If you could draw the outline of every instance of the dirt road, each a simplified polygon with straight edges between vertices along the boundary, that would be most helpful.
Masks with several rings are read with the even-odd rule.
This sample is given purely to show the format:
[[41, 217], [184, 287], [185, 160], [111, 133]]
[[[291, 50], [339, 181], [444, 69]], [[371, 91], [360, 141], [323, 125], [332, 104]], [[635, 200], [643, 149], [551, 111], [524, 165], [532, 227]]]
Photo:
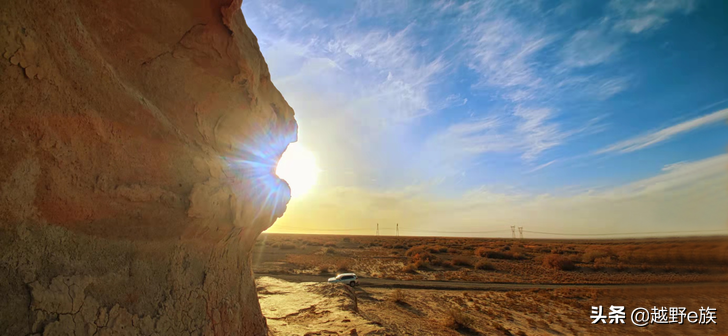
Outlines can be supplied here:
[[[726, 283], [709, 282], [701, 283], [678, 283], [656, 284], [540, 284], [518, 283], [492, 283], [449, 281], [420, 280], [414, 281], [372, 278], [359, 278], [360, 286], [384, 288], [400, 288], [423, 289], [450, 290], [471, 290], [494, 291], [504, 291], [534, 289], [582, 288], [608, 289], [627, 288], [644, 288], [667, 287], [671, 288], [682, 287], [717, 286], [724, 286], [728, 287]], [[291, 282], [326, 282], [329, 277], [327, 276], [295, 274], [274, 274], [256, 273], [256, 278], [266, 276], [275, 278]]]

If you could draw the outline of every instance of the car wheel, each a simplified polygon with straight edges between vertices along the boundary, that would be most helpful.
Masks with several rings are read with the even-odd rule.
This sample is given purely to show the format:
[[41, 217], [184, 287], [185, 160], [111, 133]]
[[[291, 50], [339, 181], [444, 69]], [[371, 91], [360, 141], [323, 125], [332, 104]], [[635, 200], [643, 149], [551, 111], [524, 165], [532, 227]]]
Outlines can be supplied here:
[[354, 287], [356, 283], [353, 281], [352, 281], [348, 284], [353, 287]]

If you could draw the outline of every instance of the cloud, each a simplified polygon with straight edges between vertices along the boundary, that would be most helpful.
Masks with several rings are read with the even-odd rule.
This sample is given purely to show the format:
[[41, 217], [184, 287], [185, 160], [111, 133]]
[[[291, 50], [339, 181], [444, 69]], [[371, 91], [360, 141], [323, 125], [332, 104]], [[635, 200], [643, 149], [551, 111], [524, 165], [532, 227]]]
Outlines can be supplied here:
[[445, 102], [442, 107], [443, 109], [445, 108], [458, 107], [467, 104], [468, 100], [467, 98], [462, 98], [460, 94], [450, 94], [450, 95], [446, 97]]
[[471, 58], [469, 66], [480, 74], [482, 79], [480, 85], [486, 85], [504, 87], [522, 86], [527, 87], [534, 87], [540, 85], [540, 80], [532, 66], [531, 58], [549, 44], [553, 38], [539, 34], [537, 30], [527, 30], [517, 21], [511, 18], [495, 16], [496, 18], [474, 24], [472, 29], [465, 32], [468, 37], [466, 40], [469, 47], [468, 52]]
[[[325, 23], [309, 8], [299, 5], [286, 5], [276, 1], [243, 5], [244, 12], [257, 14], [247, 17], [251, 26], [256, 28], [256, 33], [277, 84], [284, 86], [285, 82], [299, 82], [319, 77], [316, 72], [328, 67], [339, 69], [339, 74], [327, 77], [328, 83], [319, 78], [319, 84], [331, 85], [335, 81], [335, 90], [348, 95], [350, 100], [369, 113], [374, 110], [378, 111], [375, 119], [385, 119], [392, 122], [407, 122], [435, 112], [444, 103], [433, 101], [430, 89], [437, 84], [438, 75], [448, 67], [448, 61], [435, 56], [430, 57], [419, 51], [420, 41], [413, 34], [412, 25], [397, 30], [380, 27], [365, 29], [360, 28], [355, 21], [335, 20]], [[391, 15], [399, 11], [405, 11], [410, 5], [404, 3], [397, 6], [383, 6], [375, 2], [359, 2], [356, 9], [356, 15]]]
[[450, 153], [445, 160], [467, 160], [479, 154], [501, 152], [516, 152], [521, 154], [522, 159], [529, 162], [535, 160], [542, 152], [562, 144], [569, 138], [578, 134], [587, 132], [594, 127], [590, 125], [566, 131], [562, 130], [560, 124], [553, 121], [555, 114], [553, 110], [548, 108], [534, 108], [517, 105], [509, 115], [496, 114], [486, 117], [472, 118], [453, 124], [435, 135], [429, 140], [428, 147], [434, 151]]
[[[461, 19], [464, 54], [468, 56], [466, 64], [480, 76], [474, 90], [497, 89], [501, 98], [514, 105], [507, 110], [510, 115], [500, 119], [506, 126], [500, 128], [497, 136], [505, 140], [493, 139], [495, 133], [491, 131], [476, 137], [471, 135], [467, 137], [478, 145], [463, 146], [464, 150], [475, 154], [474, 148], [481, 149], [480, 153], [492, 151], [506, 151], [514, 149], [522, 151], [521, 157], [526, 161], [533, 161], [547, 150], [565, 144], [572, 135], [585, 131], [585, 126], [574, 125], [567, 127], [561, 119], [555, 117], [559, 100], [577, 99], [588, 100], [606, 100], [629, 88], [629, 77], [612, 77], [602, 78], [595, 74], [577, 84], [574, 80], [579, 79], [565, 71], [569, 68], [601, 64], [621, 49], [621, 43], [600, 38], [610, 29], [608, 23], [596, 23], [589, 29], [574, 34], [561, 50], [561, 54], [569, 65], [565, 68], [563, 62], [552, 65], [547, 60], [553, 58], [554, 49], [562, 38], [562, 33], [549, 31], [549, 25], [538, 20], [528, 22], [511, 15], [513, 8], [479, 3], [466, 8], [469, 15], [464, 15]], [[519, 5], [512, 6], [521, 9]]]
[[527, 173], [532, 173], [538, 171], [551, 165], [557, 162], [559, 160], [552, 160], [550, 161], [545, 163], [537, 166], [532, 169], [527, 171]]
[[443, 131], [432, 137], [426, 147], [431, 151], [444, 154], [444, 161], [460, 160], [469, 158], [474, 155], [491, 152], [500, 152], [511, 151], [521, 146], [521, 144], [515, 141], [501, 130], [504, 124], [504, 120], [500, 117], [492, 116], [490, 117], [478, 118], [450, 125]]
[[377, 222], [385, 229], [399, 222], [401, 231], [414, 235], [428, 235], [435, 231], [442, 235], [463, 236], [456, 232], [469, 231], [480, 232], [503, 229], [503, 234], [481, 234], [485, 236], [506, 237], [510, 235], [509, 225], [523, 225], [528, 231], [606, 234], [617, 232], [639, 232], [684, 231], [688, 223], [691, 230], [722, 230], [727, 233], [728, 214], [723, 209], [728, 200], [728, 172], [728, 153], [694, 162], [685, 162], [671, 166], [652, 177], [599, 191], [590, 190], [568, 195], [534, 194], [521, 191], [497, 192], [487, 187], [476, 188], [456, 198], [445, 198], [433, 195], [428, 189], [417, 186], [398, 190], [379, 191], [362, 188], [340, 187], [329, 189], [311, 196], [316, 198], [294, 199], [285, 215], [273, 227], [271, 231], [320, 233], [330, 229], [347, 229], [354, 234], [371, 234]]
[[[666, 165], [662, 170], [661, 174], [616, 188], [604, 193], [610, 197], [634, 197], [639, 195], [664, 193], [670, 190], [680, 188], [693, 188], [706, 178], [725, 176], [728, 168], [728, 154], [724, 154], [693, 162], [680, 162]], [[725, 187], [725, 183], [721, 186]]]
[[614, 25], [614, 30], [636, 34], [642, 33], [651, 30], [657, 29], [669, 21], [668, 16], [674, 13], [688, 14], [695, 9], [695, 0], [664, 0], [660, 1], [646, 0], [635, 1], [617, 0], [611, 0], [608, 6], [612, 15], [616, 16], [617, 20]]
[[524, 108], [519, 106], [513, 114], [523, 120], [517, 125], [517, 132], [524, 142], [524, 147], [525, 151], [522, 156], [525, 160], [533, 160], [542, 152], [556, 146], [560, 145], [568, 137], [567, 133], [561, 131], [559, 124], [550, 121], [553, 117], [553, 111], [548, 108]]
[[562, 54], [564, 65], [568, 67], [577, 68], [591, 66], [604, 63], [614, 56], [622, 47], [624, 41], [608, 34], [608, 27], [605, 21], [601, 21], [591, 26], [590, 28], [578, 31], [571, 36], [562, 49]]
[[595, 89], [595, 95], [601, 100], [605, 100], [625, 90], [629, 87], [629, 78], [625, 77], [616, 77], [614, 78], [609, 78], [601, 81]]
[[606, 63], [615, 57], [627, 42], [627, 35], [644, 33], [658, 29], [668, 22], [670, 16], [676, 13], [683, 14], [688, 14], [695, 9], [695, 0], [666, 0], [662, 1], [646, 0], [611, 0], [607, 6], [603, 17], [599, 20], [585, 29], [575, 32], [564, 46], [562, 51], [563, 65], [569, 68], [581, 68]]
[[728, 120], [728, 109], [723, 109], [710, 114], [695, 118], [675, 125], [622, 141], [611, 145], [596, 151], [594, 154], [602, 154], [614, 152], [619, 153], [628, 153], [643, 149], [668, 140], [682, 133], [689, 132], [704, 126], [723, 121]]

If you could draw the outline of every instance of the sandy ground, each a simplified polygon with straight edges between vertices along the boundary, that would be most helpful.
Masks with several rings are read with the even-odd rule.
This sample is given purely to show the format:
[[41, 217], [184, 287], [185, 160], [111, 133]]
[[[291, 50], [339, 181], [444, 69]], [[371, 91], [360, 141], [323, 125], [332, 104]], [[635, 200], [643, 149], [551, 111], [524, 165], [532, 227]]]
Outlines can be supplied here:
[[385, 335], [384, 329], [376, 323], [368, 320], [358, 313], [355, 296], [351, 295], [351, 289], [342, 284], [332, 285], [324, 283], [293, 283], [269, 277], [261, 277], [256, 280], [261, 307], [267, 320], [271, 335]]
[[[640, 328], [630, 324], [620, 325], [592, 325], [590, 317], [592, 304], [620, 304], [630, 307], [666, 304], [687, 306], [690, 311], [705, 305], [718, 307], [719, 317], [723, 308], [728, 306], [728, 285], [718, 285], [714, 288], [690, 289], [686, 288], [668, 289], [663, 288], [616, 290], [576, 289], [553, 289], [505, 291], [478, 291], [374, 288], [360, 286], [350, 289], [345, 285], [307, 282], [295, 283], [264, 276], [256, 280], [262, 309], [267, 319], [272, 335], [541, 335], [720, 335], [728, 332], [723, 325], [652, 325]], [[461, 323], [453, 323], [452, 315], [457, 315]], [[396, 291], [401, 294], [398, 301], [394, 299]]]

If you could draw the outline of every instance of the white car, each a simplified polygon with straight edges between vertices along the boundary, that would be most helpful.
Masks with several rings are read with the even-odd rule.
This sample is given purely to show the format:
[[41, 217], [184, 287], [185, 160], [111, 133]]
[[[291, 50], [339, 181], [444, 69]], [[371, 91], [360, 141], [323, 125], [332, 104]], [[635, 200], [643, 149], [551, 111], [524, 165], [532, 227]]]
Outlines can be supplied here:
[[330, 283], [343, 283], [347, 284], [351, 286], [354, 286], [358, 284], [358, 279], [356, 274], [352, 273], [341, 273], [343, 274], [339, 274], [335, 277], [329, 278], [328, 281]]

